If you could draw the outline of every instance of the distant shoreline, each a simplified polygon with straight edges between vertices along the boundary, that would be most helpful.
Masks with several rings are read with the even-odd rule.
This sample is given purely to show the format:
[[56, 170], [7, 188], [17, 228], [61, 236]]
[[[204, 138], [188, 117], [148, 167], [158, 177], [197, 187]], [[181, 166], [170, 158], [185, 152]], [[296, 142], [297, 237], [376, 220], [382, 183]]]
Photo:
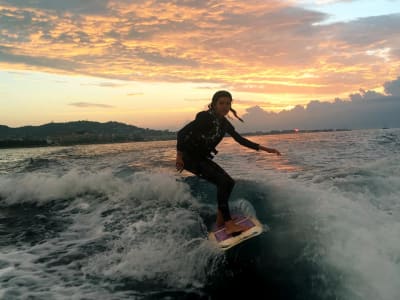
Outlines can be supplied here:
[[247, 136], [266, 135], [270, 135], [289, 134], [300, 134], [307, 133], [326, 132], [335, 132], [348, 131], [352, 131], [352, 129], [348, 129], [345, 128], [341, 129], [325, 129], [305, 130], [298, 129], [294, 130], [295, 129], [287, 130], [273, 130], [265, 132], [261, 131], [252, 132], [246, 133], [242, 133], [242, 135]]
[[[163, 131], [161, 132], [167, 133], [163, 136], [151, 137], [142, 136], [138, 138], [129, 139], [128, 137], [118, 137], [111, 140], [109, 137], [103, 139], [96, 137], [95, 141], [93, 135], [91, 135], [91, 139], [88, 139], [87, 135], [81, 136], [82, 140], [78, 136], [74, 136], [74, 139], [70, 139], [64, 140], [60, 137], [55, 136], [45, 139], [21, 139], [23, 138], [15, 139], [0, 139], [0, 149], [32, 148], [47, 147], [60, 147], [82, 145], [96, 145], [109, 144], [128, 143], [141, 142], [164, 141], [176, 140], [176, 132]], [[322, 132], [330, 132], [351, 131], [351, 129], [316, 129], [314, 130], [281, 130], [261, 131], [241, 133], [244, 136], [257, 136], [270, 135], [293, 134], [298, 134]], [[58, 141], [60, 142], [53, 142]]]
[[35, 141], [24, 143], [11, 143], [11, 144], [8, 142], [15, 142], [13, 141], [5, 141], [0, 140], [0, 149], [28, 148], [32, 148], [55, 147], [63, 147], [83, 145], [95, 145], [114, 144], [133, 143], [146, 142], [165, 141], [176, 140], [173, 138], [168, 139], [146, 140], [117, 141], [111, 141], [85, 142], [80, 142], [65, 144], [49, 144], [45, 142], [47, 141]]
[[78, 145], [116, 143], [146, 141], [165, 140], [174, 139], [177, 133], [166, 130], [155, 130], [147, 128], [143, 128], [112, 121], [104, 123], [89, 121], [75, 121], [64, 123], [50, 123], [38, 126], [27, 126], [16, 128], [0, 125], [0, 148], [44, 147], [47, 146], [67, 146]]

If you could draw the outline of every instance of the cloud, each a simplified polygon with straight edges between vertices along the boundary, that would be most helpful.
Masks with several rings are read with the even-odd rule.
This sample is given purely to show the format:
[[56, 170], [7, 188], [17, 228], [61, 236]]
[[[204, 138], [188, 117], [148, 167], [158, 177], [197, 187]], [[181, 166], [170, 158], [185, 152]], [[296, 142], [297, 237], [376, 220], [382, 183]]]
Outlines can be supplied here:
[[128, 93], [127, 96], [139, 96], [144, 95], [144, 93], [138, 92], [134, 93]]
[[320, 5], [333, 4], [331, 3], [345, 2], [354, 1], [352, 0], [293, 0], [293, 2], [301, 4], [307, 4]]
[[18, 52], [18, 49], [14, 49], [10, 47], [5, 47], [0, 45], [0, 63], [3, 62], [26, 65], [32, 65], [39, 68], [45, 68], [45, 69], [49, 68], [57, 70], [72, 71], [80, 67], [80, 64], [77, 62], [65, 59], [59, 58], [51, 58], [43, 56], [24, 55], [18, 54], [14, 54], [14, 52]]
[[81, 84], [81, 85], [85, 86], [89, 86], [106, 87], [117, 88], [127, 85], [123, 83], [109, 82], [99, 82], [97, 83], [89, 83]]
[[2, 42], [10, 43], [16, 45], [25, 42], [30, 42], [30, 36], [36, 32], [46, 32], [50, 31], [53, 25], [51, 18], [43, 14], [38, 13], [33, 11], [25, 10], [10, 9], [6, 8], [1, 9], [1, 0], [0, 3], [0, 24], [2, 24], [0, 34]]
[[79, 0], [70, 0], [66, 1], [60, 0], [37, 0], [33, 1], [19, 0], [2, 0], [0, 3], [14, 7], [23, 8], [32, 8], [37, 9], [50, 10], [58, 12], [70, 12], [74, 13], [95, 14], [103, 14], [107, 12], [109, 0], [87, 0], [83, 1]]
[[84, 102], [73, 102], [75, 103], [71, 103], [68, 105], [83, 108], [88, 108], [92, 107], [101, 108], [111, 108], [114, 106], [104, 104], [100, 104]]
[[265, 1], [251, 0], [247, 1], [141, 0], [135, 1], [117, 0], [37, 0], [33, 1], [15, 0], [0, 0], [0, 44], [1, 66], [10, 69], [29, 69], [99, 76], [105, 78], [144, 81], [201, 82], [230, 86], [233, 90], [263, 93], [328, 95], [333, 93], [346, 94], [363, 86], [373, 90], [377, 84], [377, 79], [390, 80], [399, 67], [400, 42], [396, 29], [400, 27], [400, 14], [359, 19], [351, 22], [314, 26], [328, 18], [326, 14], [301, 7], [293, 1]]
[[[330, 28], [334, 28], [336, 32], [336, 37], [347, 44], [359, 47], [365, 47], [373, 49], [374, 47], [378, 47], [381, 49], [386, 47], [399, 49], [398, 38], [398, 30], [395, 30], [400, 27], [400, 14], [396, 13], [396, 14], [381, 16], [376, 16], [360, 18], [351, 22], [343, 22], [331, 25]], [[395, 47], [392, 47], [394, 43]]]
[[181, 58], [171, 55], [163, 55], [156, 52], [138, 51], [136, 53], [137, 58], [141, 58], [148, 63], [159, 65], [176, 66], [188, 66], [192, 67], [197, 66], [197, 62], [194, 60], [189, 59]]
[[393, 96], [399, 96], [400, 98], [400, 78], [399, 76], [396, 80], [390, 81], [385, 83], [384, 86], [385, 92]]
[[290, 110], [285, 110], [278, 113], [269, 112], [257, 106], [249, 107], [243, 117], [245, 124], [237, 127], [242, 131], [255, 131], [284, 130], [296, 128], [305, 129], [342, 129], [344, 128], [351, 129], [391, 127], [400, 127], [400, 96], [399, 92], [400, 77], [397, 80], [386, 83], [384, 87], [395, 90], [395, 94], [389, 95], [385, 95], [372, 91], [366, 91], [361, 89], [359, 93], [350, 94], [350, 100], [343, 100], [338, 98], [333, 102], [322, 102], [317, 100], [311, 101], [305, 106], [298, 105]]

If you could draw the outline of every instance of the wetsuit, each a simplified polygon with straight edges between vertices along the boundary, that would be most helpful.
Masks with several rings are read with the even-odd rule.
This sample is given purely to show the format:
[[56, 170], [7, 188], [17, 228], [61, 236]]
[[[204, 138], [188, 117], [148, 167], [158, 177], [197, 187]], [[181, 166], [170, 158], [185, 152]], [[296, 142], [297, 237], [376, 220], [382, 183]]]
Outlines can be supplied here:
[[213, 110], [199, 112], [196, 116], [195, 120], [189, 123], [178, 132], [177, 139], [177, 150], [183, 153], [184, 168], [189, 171], [203, 178], [217, 186], [217, 191], [218, 209], [221, 211], [224, 221], [231, 220], [228, 203], [228, 200], [235, 183], [233, 179], [217, 164], [211, 160], [213, 158], [212, 153], [217, 154], [216, 147], [227, 132], [237, 142], [242, 145], [252, 149], [259, 150], [259, 145], [248, 140], [237, 133], [231, 123], [225, 117], [221, 118], [217, 117]]

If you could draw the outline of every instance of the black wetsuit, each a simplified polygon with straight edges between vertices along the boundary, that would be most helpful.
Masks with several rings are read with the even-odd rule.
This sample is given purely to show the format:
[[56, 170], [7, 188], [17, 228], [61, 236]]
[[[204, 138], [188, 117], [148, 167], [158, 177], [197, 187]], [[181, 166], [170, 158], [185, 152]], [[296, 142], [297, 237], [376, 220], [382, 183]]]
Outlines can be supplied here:
[[184, 168], [189, 171], [209, 181], [217, 186], [217, 193], [218, 207], [222, 214], [224, 221], [231, 220], [228, 203], [228, 200], [235, 183], [233, 179], [217, 164], [211, 160], [213, 158], [212, 153], [217, 154], [215, 147], [218, 145], [227, 132], [236, 141], [242, 145], [252, 149], [259, 150], [259, 145], [248, 140], [237, 133], [231, 123], [225, 117], [221, 118], [217, 117], [213, 110], [199, 112], [196, 116], [195, 120], [189, 123], [178, 132], [177, 141], [177, 150], [183, 153]]

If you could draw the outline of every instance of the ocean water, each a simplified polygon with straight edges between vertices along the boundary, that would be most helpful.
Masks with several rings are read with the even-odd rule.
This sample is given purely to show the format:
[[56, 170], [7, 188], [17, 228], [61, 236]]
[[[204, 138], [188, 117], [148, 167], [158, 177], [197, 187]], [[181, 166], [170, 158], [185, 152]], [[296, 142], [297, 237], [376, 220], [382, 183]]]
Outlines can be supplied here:
[[170, 141], [46, 148], [0, 149], [0, 299], [223, 299], [258, 293], [260, 299], [307, 299], [400, 300], [400, 128], [278, 135], [254, 136], [253, 141], [279, 149], [283, 153], [281, 157], [244, 148], [227, 137], [220, 145], [215, 160], [229, 172], [236, 181], [230, 203], [232, 210], [254, 215], [269, 228], [267, 232], [224, 253], [217, 250], [206, 239], [207, 231], [214, 222], [216, 210], [216, 190], [212, 185], [187, 173], [178, 174], [174, 169], [175, 141]]

